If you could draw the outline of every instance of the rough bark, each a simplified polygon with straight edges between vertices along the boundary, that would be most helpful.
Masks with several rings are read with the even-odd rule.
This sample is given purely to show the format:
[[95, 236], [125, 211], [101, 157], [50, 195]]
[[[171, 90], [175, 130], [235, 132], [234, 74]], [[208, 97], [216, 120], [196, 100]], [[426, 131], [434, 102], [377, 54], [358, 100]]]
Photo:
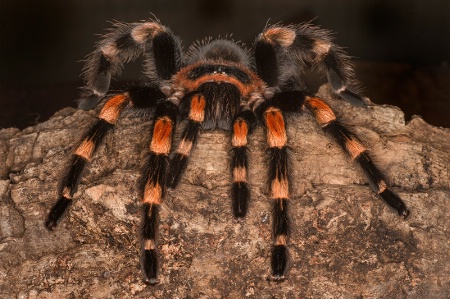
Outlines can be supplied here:
[[230, 176], [228, 166], [230, 139], [227, 132], [203, 132], [180, 186], [169, 193], [161, 211], [159, 246], [161, 265], [159, 286], [148, 286], [143, 283], [139, 263], [139, 204], [137, 198], [136, 185], [149, 140], [150, 121], [135, 117], [121, 119], [113, 133], [108, 135], [82, 180], [73, 205], [55, 232], [45, 230], [44, 223], [47, 212], [56, 200], [59, 179], [77, 140], [95, 120], [95, 113], [63, 109], [47, 122], [23, 130], [3, 129], [0, 133], [0, 298], [342, 298], [447, 298], [450, 291], [449, 227], [450, 163], [450, 130], [430, 126], [417, 116], [406, 125], [403, 114], [397, 107], [383, 106], [357, 108], [331, 96], [327, 87], [321, 87], [320, 96], [326, 99], [346, 124], [351, 125], [371, 150], [371, 154], [389, 182], [410, 208], [411, 214], [407, 221], [401, 218], [372, 192], [359, 168], [351, 163], [332, 140], [322, 132], [309, 113], [288, 116], [288, 131], [292, 155], [292, 198], [290, 211], [293, 228], [289, 244], [290, 263], [286, 281], [278, 283], [268, 281], [271, 240], [271, 203], [267, 196], [265, 161], [265, 135], [260, 127], [251, 137], [250, 179], [252, 195], [249, 213], [243, 222], [233, 221], [229, 196]]

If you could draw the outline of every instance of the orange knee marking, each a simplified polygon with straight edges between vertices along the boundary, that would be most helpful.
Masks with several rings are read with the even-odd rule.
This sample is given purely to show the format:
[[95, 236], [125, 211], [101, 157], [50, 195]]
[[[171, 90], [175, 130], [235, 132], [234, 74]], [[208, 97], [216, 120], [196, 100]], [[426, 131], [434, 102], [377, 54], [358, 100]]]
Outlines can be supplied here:
[[387, 185], [385, 181], [384, 180], [380, 180], [382, 181], [378, 182], [377, 187], [378, 185], [378, 194], [382, 193], [383, 192], [387, 189]]
[[155, 240], [153, 239], [146, 239], [144, 242], [144, 249], [147, 250], [154, 250], [156, 247]]
[[276, 179], [271, 182], [271, 198], [276, 199], [285, 199], [289, 198], [289, 184], [287, 180], [285, 179], [280, 180]]
[[62, 191], [62, 196], [63, 196], [67, 199], [72, 199], [71, 191], [68, 187], [64, 187], [64, 189]]
[[206, 102], [204, 96], [201, 95], [197, 95], [192, 98], [191, 103], [189, 115], [189, 119], [190, 119], [196, 122], [203, 122], [204, 119]]
[[317, 98], [315, 98], [307, 97], [305, 104], [310, 111], [314, 114], [318, 123], [323, 126], [328, 124], [336, 119], [336, 117], [334, 113], [330, 107], [323, 101]]
[[295, 39], [296, 35], [295, 30], [291, 29], [292, 28], [280, 27], [274, 27], [266, 30], [263, 34], [264, 39], [268, 40], [270, 42], [275, 42], [279, 44], [284, 47], [287, 47], [291, 46]]
[[248, 127], [246, 122], [243, 119], [239, 119], [234, 123], [233, 130], [232, 145], [235, 147], [246, 146], [247, 144]]
[[143, 43], [147, 41], [149, 35], [153, 37], [159, 33], [164, 31], [163, 27], [159, 24], [154, 22], [147, 22], [141, 24], [136, 27], [131, 31], [131, 35], [135, 41], [139, 43]]
[[353, 139], [347, 139], [345, 146], [352, 160], [359, 156], [360, 154], [366, 150], [366, 149], [362, 144], [357, 141]]
[[145, 186], [144, 192], [143, 203], [156, 204], [160, 205], [162, 201], [162, 188], [159, 184], [147, 183]]
[[267, 109], [264, 115], [267, 131], [267, 140], [270, 147], [278, 147], [280, 148], [286, 145], [287, 141], [287, 137], [285, 127], [285, 122], [280, 110], [277, 108], [271, 107]]
[[235, 167], [233, 170], [233, 181], [236, 182], [246, 182], [247, 176], [247, 172], [246, 168], [242, 167]]
[[93, 141], [91, 140], [83, 140], [76, 150], [74, 154], [82, 157], [89, 161], [91, 158], [95, 149], [95, 145]]
[[277, 235], [275, 241], [275, 245], [286, 245], [287, 243], [287, 236], [285, 235]]
[[192, 141], [187, 140], [183, 139], [184, 140], [181, 140], [179, 144], [177, 149], [177, 153], [181, 154], [185, 156], [189, 156], [193, 145]]
[[173, 124], [169, 117], [160, 117], [155, 123], [154, 127], [152, 140], [150, 146], [150, 151], [160, 154], [169, 154], [171, 148], [172, 138]]
[[129, 98], [127, 93], [123, 93], [125, 94], [120, 94], [115, 96], [106, 102], [106, 103], [100, 112], [98, 117], [108, 122], [108, 123], [115, 124], [122, 111], [128, 103], [129, 102]]

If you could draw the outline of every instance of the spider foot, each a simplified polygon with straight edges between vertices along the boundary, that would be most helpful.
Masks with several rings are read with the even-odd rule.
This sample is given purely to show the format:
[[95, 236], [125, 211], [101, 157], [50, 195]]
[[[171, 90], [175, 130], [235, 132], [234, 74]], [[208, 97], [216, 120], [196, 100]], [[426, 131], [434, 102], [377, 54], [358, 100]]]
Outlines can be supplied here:
[[72, 202], [72, 200], [67, 198], [66, 199], [63, 195], [52, 208], [45, 223], [45, 226], [50, 230], [54, 230], [56, 227], [59, 221]]
[[284, 275], [280, 276], [274, 275], [272, 273], [272, 275], [268, 277], [268, 280], [277, 282], [281, 282], [285, 280], [285, 276]]
[[272, 271], [271, 280], [279, 281], [284, 280], [284, 276], [287, 264], [287, 250], [286, 246], [282, 245], [275, 245], [272, 251], [271, 264]]
[[406, 209], [399, 211], [399, 215], [404, 217], [405, 221], [407, 219], [410, 213], [410, 211]]
[[388, 189], [385, 189], [384, 191], [380, 193], [380, 196], [385, 200], [387, 204], [396, 209], [399, 215], [404, 217], [406, 220], [410, 213], [403, 201], [394, 193]]
[[55, 229], [57, 225], [57, 221], [53, 219], [48, 219], [45, 224], [45, 225], [47, 228], [48, 229], [51, 231]]
[[150, 285], [154, 285], [159, 283], [159, 281], [157, 278], [157, 269], [158, 267], [157, 254], [155, 250], [144, 250], [143, 261], [142, 266], [143, 264], [144, 280], [145, 283]]

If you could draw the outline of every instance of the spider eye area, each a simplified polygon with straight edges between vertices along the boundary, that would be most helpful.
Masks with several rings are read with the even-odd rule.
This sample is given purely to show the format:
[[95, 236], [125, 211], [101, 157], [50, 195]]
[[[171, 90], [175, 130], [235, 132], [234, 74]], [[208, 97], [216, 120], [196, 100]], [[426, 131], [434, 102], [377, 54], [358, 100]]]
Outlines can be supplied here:
[[188, 71], [187, 75], [187, 79], [192, 80], [196, 80], [202, 78], [200, 77], [215, 75], [222, 75], [232, 77], [238, 80], [244, 84], [251, 84], [251, 78], [249, 74], [240, 67], [234, 65], [218, 64], [200, 63]]

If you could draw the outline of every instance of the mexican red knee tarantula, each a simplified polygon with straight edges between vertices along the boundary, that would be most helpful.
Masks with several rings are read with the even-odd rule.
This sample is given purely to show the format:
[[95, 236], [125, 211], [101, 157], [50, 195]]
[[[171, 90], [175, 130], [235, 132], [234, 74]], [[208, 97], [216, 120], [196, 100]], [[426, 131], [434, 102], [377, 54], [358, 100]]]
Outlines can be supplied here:
[[[83, 171], [108, 131], [113, 128], [124, 109], [155, 110], [147, 161], [142, 171], [142, 179], [139, 188], [143, 208], [141, 237], [142, 265], [145, 281], [150, 284], [157, 283], [158, 260], [157, 253], [158, 212], [167, 188], [176, 188], [201, 130], [222, 129], [231, 131], [231, 171], [232, 175], [231, 196], [234, 216], [240, 218], [246, 215], [250, 194], [247, 181], [248, 169], [248, 137], [259, 123], [265, 128], [269, 154], [268, 184], [269, 196], [273, 201], [273, 246], [271, 256], [271, 277], [276, 280], [284, 279], [287, 261], [287, 246], [290, 224], [288, 213], [290, 194], [290, 169], [285, 122], [285, 113], [300, 112], [305, 108], [313, 114], [318, 123], [363, 170], [372, 189], [389, 205], [406, 218], [409, 212], [401, 199], [391, 191], [379, 170], [375, 167], [365, 148], [355, 135], [340, 123], [331, 109], [323, 100], [307, 92], [302, 83], [301, 78], [306, 67], [316, 67], [325, 72], [332, 89], [343, 99], [358, 107], [366, 105], [364, 99], [352, 89], [353, 73], [348, 57], [340, 47], [333, 43], [329, 32], [309, 24], [297, 26], [269, 26], [257, 37], [251, 54], [239, 44], [227, 39], [206, 40], [191, 47], [187, 54], [183, 55], [180, 41], [169, 29], [153, 19], [148, 22], [126, 24], [121, 22], [105, 35], [87, 61], [85, 69], [86, 86], [82, 93], [80, 108], [87, 109], [94, 107], [108, 93], [111, 77], [119, 74], [123, 64], [144, 55], [145, 73], [150, 79], [150, 83], [132, 87], [121, 93], [108, 97], [98, 116], [98, 120], [87, 132], [73, 154], [69, 170], [62, 181], [58, 200], [49, 213], [46, 225], [52, 231], [72, 202]], [[177, 121], [186, 122], [177, 149], [172, 152], [172, 142]]]

